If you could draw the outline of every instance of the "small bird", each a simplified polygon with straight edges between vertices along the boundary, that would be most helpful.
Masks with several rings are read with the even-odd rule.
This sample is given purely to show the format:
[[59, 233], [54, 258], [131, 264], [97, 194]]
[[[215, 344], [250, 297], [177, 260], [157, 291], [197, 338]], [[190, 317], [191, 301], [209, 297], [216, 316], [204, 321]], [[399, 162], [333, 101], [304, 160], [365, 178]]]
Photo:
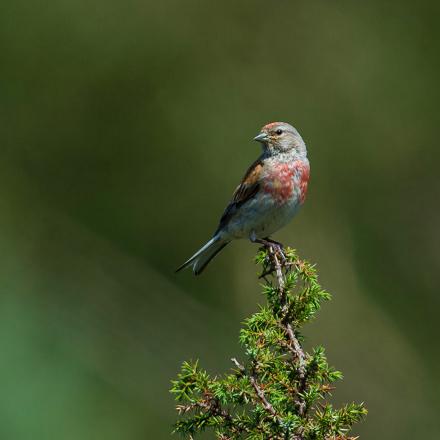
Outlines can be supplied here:
[[283, 245], [269, 238], [272, 234], [287, 224], [295, 215], [305, 200], [310, 173], [310, 166], [307, 157], [306, 145], [297, 130], [290, 124], [283, 122], [274, 122], [265, 125], [254, 139], [262, 144], [262, 154], [248, 169], [234, 193], [231, 201], [226, 208], [220, 220], [218, 228], [211, 239], [179, 268], [176, 272], [191, 266], [195, 275], [199, 275], [206, 267], [209, 262], [230, 242], [235, 239], [248, 238], [252, 242], [274, 247], [281, 251]]

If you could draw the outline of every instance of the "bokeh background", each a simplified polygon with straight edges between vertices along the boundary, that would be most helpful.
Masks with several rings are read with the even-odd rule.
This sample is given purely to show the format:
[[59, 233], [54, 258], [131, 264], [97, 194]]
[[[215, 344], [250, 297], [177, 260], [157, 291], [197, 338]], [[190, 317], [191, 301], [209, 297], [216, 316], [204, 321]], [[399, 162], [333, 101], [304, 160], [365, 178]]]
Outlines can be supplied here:
[[313, 173], [307, 203], [292, 224], [274, 237], [297, 248], [301, 255], [318, 264], [321, 282], [335, 297], [306, 330], [307, 346], [325, 344], [330, 362], [346, 375], [335, 393], [335, 402], [365, 401], [371, 413], [354, 431], [366, 439], [438, 439], [439, 361], [440, 182], [438, 173], [439, 147], [439, 2], [429, 1], [322, 1], [78, 0], [2, 0], [0, 7], [0, 125], [1, 129], [0, 214], [0, 437], [11, 440], [168, 439], [175, 416], [173, 398], [167, 391], [183, 360], [197, 358], [214, 375], [230, 367], [230, 357], [241, 353], [237, 339], [241, 321], [263, 301], [252, 258], [257, 249], [247, 242], [234, 243], [196, 280], [189, 271], [177, 275], [172, 271], [210, 237], [222, 211], [244, 170], [258, 156], [260, 146], [251, 141], [265, 122], [287, 120], [298, 128], [308, 145]]

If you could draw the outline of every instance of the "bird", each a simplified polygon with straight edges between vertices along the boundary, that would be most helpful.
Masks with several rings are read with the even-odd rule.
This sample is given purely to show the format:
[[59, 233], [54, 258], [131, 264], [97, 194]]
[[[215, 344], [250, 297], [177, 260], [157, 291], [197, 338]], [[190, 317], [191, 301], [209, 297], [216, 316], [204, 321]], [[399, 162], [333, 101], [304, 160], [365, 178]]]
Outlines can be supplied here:
[[285, 122], [273, 122], [264, 126], [254, 140], [262, 144], [262, 153], [247, 170], [220, 219], [218, 227], [210, 240], [175, 271], [177, 272], [188, 267], [192, 267], [193, 273], [197, 275], [201, 274], [211, 260], [227, 245], [232, 241], [238, 239], [248, 239], [252, 242], [274, 247], [281, 251], [282, 244], [273, 240], [269, 237], [283, 227], [287, 225], [296, 214], [305, 201], [310, 174], [310, 165], [307, 156], [307, 148], [301, 136], [293, 126]]

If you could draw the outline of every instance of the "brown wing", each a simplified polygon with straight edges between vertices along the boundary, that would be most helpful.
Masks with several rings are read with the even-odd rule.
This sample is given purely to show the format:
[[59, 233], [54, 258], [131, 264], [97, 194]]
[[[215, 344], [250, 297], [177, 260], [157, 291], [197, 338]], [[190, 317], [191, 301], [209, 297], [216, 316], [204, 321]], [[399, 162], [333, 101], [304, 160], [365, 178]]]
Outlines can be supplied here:
[[259, 182], [261, 173], [263, 168], [263, 164], [261, 160], [258, 160], [252, 164], [247, 171], [240, 184], [236, 189], [233, 194], [232, 200], [226, 208], [220, 220], [220, 223], [216, 233], [226, 225], [233, 216], [238, 208], [256, 194], [259, 188]]

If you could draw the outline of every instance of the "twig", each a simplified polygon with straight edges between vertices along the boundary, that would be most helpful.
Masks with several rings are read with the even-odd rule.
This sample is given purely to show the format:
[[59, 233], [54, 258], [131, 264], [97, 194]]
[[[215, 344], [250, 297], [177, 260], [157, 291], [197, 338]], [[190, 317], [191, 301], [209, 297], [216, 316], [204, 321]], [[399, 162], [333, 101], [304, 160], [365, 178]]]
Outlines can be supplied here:
[[232, 418], [231, 414], [227, 411], [221, 408], [216, 400], [209, 399], [209, 404], [207, 400], [203, 401], [199, 401], [188, 405], [178, 405], [176, 408], [179, 413], [186, 413], [196, 408], [200, 408], [208, 411], [215, 415], [223, 417], [226, 420], [231, 422]]
[[[305, 390], [306, 385], [306, 381], [305, 356], [297, 338], [296, 337], [290, 323], [286, 323], [286, 331], [293, 346], [291, 350], [294, 352], [298, 360], [299, 365], [297, 369], [300, 381], [298, 392], [301, 393]], [[305, 400], [300, 397], [296, 401], [298, 408], [299, 415], [302, 416], [305, 414], [307, 406]]]
[[[285, 330], [292, 345], [291, 351], [296, 355], [299, 365], [299, 369], [298, 367], [300, 377], [303, 378], [305, 374], [305, 357], [304, 352], [298, 340], [295, 335], [294, 331], [290, 323], [288, 321], [285, 325]], [[280, 292], [280, 298], [282, 302], [283, 308], [286, 306], [285, 292], [284, 291], [285, 283], [282, 271], [282, 267], [275, 252], [274, 253], [272, 248], [269, 248], [269, 253], [272, 257], [275, 268], [277, 280]]]
[[224, 409], [222, 409], [218, 399], [212, 398], [208, 395], [205, 395], [205, 400], [199, 401], [186, 406], [182, 405], [177, 406], [177, 410], [181, 413], [185, 413], [195, 408], [200, 408], [215, 416], [218, 416], [223, 418], [232, 432], [240, 434], [244, 432], [249, 432], [246, 428], [235, 423], [234, 419], [231, 413]]
[[[297, 369], [300, 380], [300, 393], [304, 391], [306, 382], [305, 354], [297, 338], [290, 322], [285, 322], [283, 326], [289, 340], [288, 349], [298, 361], [298, 367]], [[275, 269], [276, 277], [280, 293], [280, 300], [282, 304], [282, 309], [285, 315], [287, 306], [286, 301], [285, 283], [281, 264], [277, 256], [276, 252], [273, 251], [272, 247], [268, 247], [269, 254], [272, 258]], [[304, 415], [306, 408], [305, 400], [300, 398], [297, 402], [298, 410], [300, 415]], [[283, 267], [287, 267], [285, 263], [283, 263]]]
[[302, 380], [305, 376], [306, 371], [305, 370], [305, 355], [303, 350], [298, 340], [295, 335], [292, 327], [290, 323], [287, 323], [285, 327], [286, 332], [293, 347], [292, 346], [293, 351], [296, 355], [299, 364], [298, 371], [300, 377]]
[[[255, 375], [249, 372], [249, 379], [257, 395], [261, 401], [265, 409], [274, 417], [279, 421], [278, 415], [272, 405], [268, 401], [263, 391], [258, 384]], [[238, 362], [235, 358], [230, 359], [234, 364], [241, 372], [245, 372], [245, 367]]]
[[277, 280], [280, 291], [284, 291], [285, 284], [283, 275], [281, 265], [276, 254], [276, 251], [275, 253], [271, 247], [269, 250], [273, 258], [275, 267]]
[[[265, 409], [275, 418], [278, 423], [281, 423], [282, 421], [273, 407], [267, 399], [263, 391], [258, 384], [255, 375], [251, 373], [249, 373], [248, 377], [257, 395], [261, 401]], [[238, 362], [236, 358], [232, 358], [231, 360], [240, 372], [244, 374], [246, 371], [245, 367]], [[289, 437], [290, 440], [304, 440], [302, 433], [296, 433]], [[300, 407], [300, 414], [301, 412], [301, 405]]]

